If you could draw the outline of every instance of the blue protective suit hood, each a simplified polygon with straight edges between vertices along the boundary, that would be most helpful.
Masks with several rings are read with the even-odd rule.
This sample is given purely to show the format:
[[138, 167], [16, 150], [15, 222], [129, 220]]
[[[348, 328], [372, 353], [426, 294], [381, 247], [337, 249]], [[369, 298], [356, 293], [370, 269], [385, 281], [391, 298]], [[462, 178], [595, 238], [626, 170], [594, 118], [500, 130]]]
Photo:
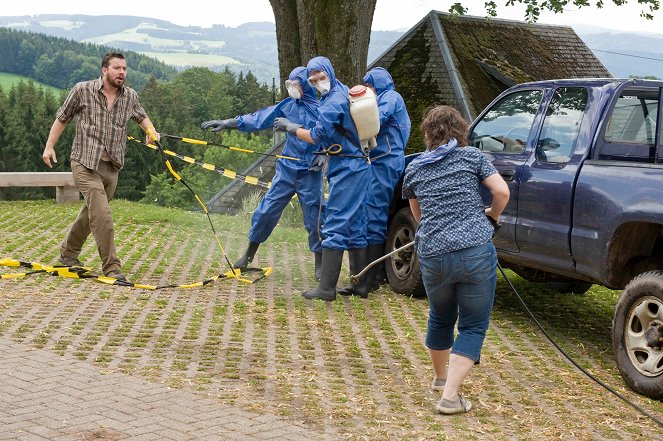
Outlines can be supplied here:
[[338, 81], [336, 78], [334, 70], [330, 60], [326, 57], [322, 56], [318, 56], [311, 59], [307, 64], [307, 77], [310, 77], [314, 71], [324, 71], [327, 75], [330, 81], [330, 93], [336, 88]]
[[380, 121], [380, 130], [377, 137], [377, 147], [370, 152], [372, 159], [372, 176], [366, 198], [367, 212], [367, 243], [372, 244], [383, 244], [386, 239], [389, 208], [396, 188], [404, 168], [404, 149], [410, 134], [411, 124], [403, 98], [396, 90], [391, 76], [388, 71], [380, 67], [376, 67], [367, 72], [363, 79], [364, 83], [373, 87], [378, 97], [378, 109]]
[[308, 84], [307, 68], [300, 66], [292, 70], [288, 78], [289, 80], [298, 81], [302, 88], [302, 97], [297, 101], [313, 111], [317, 112], [318, 103], [316, 91], [313, 87]]
[[379, 95], [385, 91], [391, 90], [395, 90], [393, 79], [388, 71], [381, 67], [376, 67], [367, 72], [364, 77], [362, 81], [366, 84], [370, 84], [375, 90], [377, 95]]

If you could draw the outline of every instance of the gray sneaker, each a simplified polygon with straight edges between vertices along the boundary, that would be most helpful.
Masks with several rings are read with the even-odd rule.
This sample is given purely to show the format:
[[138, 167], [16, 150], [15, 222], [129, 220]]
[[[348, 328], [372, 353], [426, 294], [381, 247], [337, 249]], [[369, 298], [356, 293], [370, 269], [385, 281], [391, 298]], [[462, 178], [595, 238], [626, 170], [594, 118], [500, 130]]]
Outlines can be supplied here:
[[60, 255], [58, 259], [59, 262], [63, 265], [67, 267], [72, 267], [76, 266], [81, 267], [83, 266], [82, 262], [76, 257], [72, 257], [61, 255]]
[[431, 390], [436, 391], [443, 391], [444, 387], [446, 383], [446, 379], [442, 379], [434, 378], [431, 384]]
[[449, 415], [452, 414], [465, 413], [469, 411], [472, 407], [472, 403], [468, 400], [467, 400], [459, 394], [457, 400], [449, 400], [442, 398], [439, 401], [436, 406], [436, 410], [440, 413]]

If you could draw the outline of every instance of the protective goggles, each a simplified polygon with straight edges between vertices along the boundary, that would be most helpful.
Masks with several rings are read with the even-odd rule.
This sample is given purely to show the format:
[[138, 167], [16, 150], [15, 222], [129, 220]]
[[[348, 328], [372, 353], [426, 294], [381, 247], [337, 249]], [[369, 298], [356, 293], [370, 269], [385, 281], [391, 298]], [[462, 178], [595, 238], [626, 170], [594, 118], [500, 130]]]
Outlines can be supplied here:
[[296, 87], [300, 85], [300, 82], [297, 80], [286, 80], [284, 84], [285, 84], [285, 88], [288, 89], [292, 87]]
[[317, 73], [307, 78], [307, 81], [310, 86], [315, 88], [317, 83], [324, 80], [328, 79], [328, 76], [324, 73]]

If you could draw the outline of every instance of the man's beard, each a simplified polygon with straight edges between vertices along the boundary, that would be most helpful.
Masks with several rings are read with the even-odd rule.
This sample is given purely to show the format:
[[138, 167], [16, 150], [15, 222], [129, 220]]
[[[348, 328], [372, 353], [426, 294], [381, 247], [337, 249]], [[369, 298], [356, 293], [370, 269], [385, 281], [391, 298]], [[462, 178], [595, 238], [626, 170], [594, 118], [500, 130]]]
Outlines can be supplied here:
[[124, 81], [125, 77], [119, 77], [111, 78], [110, 75], [106, 74], [106, 78], [108, 83], [112, 86], [118, 88], [124, 83]]

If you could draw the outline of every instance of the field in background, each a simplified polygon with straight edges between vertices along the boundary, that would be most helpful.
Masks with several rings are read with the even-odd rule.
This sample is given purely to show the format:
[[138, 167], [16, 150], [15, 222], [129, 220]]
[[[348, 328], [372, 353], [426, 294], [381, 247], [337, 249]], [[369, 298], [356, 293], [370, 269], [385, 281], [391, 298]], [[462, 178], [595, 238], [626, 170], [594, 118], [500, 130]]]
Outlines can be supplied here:
[[172, 66], [180, 67], [188, 67], [195, 66], [213, 68], [221, 65], [234, 64], [241, 64], [236, 60], [226, 56], [207, 54], [198, 54], [182, 52], [171, 52], [167, 53], [163, 52], [138, 52], [143, 55], [154, 58]]
[[57, 98], [62, 90], [36, 81], [30, 78], [14, 74], [4, 72], [0, 72], [0, 86], [6, 91], [10, 89], [13, 84], [17, 83], [22, 80], [25, 82], [29, 81], [33, 81], [36, 85], [43, 88], [47, 90], [51, 90], [56, 96]]

